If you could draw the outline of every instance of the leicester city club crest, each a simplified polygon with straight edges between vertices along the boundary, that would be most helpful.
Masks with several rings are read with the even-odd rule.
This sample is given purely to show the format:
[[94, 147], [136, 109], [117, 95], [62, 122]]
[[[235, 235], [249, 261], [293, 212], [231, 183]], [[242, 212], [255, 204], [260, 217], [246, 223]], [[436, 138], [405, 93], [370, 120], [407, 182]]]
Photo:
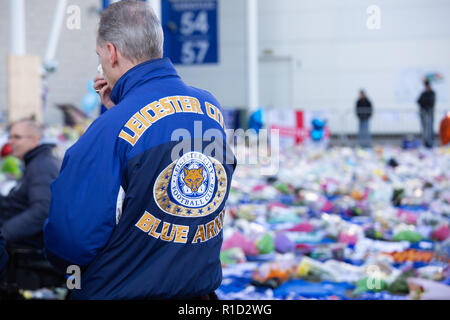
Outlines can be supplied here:
[[157, 179], [154, 189], [154, 196], [157, 204], [163, 211], [172, 215], [194, 217], [205, 216], [215, 211], [223, 201], [227, 186], [227, 177], [224, 168], [220, 162], [199, 152], [188, 152], [161, 172]]

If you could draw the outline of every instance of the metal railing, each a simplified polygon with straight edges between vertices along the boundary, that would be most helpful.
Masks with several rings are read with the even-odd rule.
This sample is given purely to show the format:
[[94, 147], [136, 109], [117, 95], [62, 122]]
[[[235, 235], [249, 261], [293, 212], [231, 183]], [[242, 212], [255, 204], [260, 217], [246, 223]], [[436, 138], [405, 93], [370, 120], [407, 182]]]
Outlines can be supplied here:
[[[390, 108], [373, 108], [369, 123], [369, 128], [372, 136], [403, 136], [412, 135], [417, 136], [421, 134], [421, 127], [420, 116], [418, 108], [414, 110]], [[342, 144], [346, 144], [353, 138], [358, 135], [359, 121], [355, 108], [350, 108], [342, 110], [317, 111], [317, 114], [321, 115], [327, 119], [327, 124], [332, 136], [337, 137]], [[435, 109], [434, 116], [434, 133], [439, 135], [440, 122], [449, 109], [441, 109]]]

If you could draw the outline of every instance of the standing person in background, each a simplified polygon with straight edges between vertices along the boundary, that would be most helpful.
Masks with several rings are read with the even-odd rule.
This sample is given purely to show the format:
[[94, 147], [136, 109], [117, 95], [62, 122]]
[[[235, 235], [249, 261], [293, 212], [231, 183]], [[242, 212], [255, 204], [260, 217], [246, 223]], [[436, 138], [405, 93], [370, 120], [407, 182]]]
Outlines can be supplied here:
[[423, 144], [428, 148], [432, 148], [433, 146], [434, 134], [433, 130], [434, 120], [434, 111], [435, 97], [435, 93], [432, 89], [428, 80], [424, 80], [425, 89], [422, 93], [417, 101], [420, 107], [420, 117], [421, 121], [422, 133]]
[[360, 147], [365, 148], [371, 148], [371, 140], [369, 128], [369, 120], [372, 114], [372, 105], [370, 101], [366, 96], [364, 90], [360, 90], [360, 95], [356, 105], [356, 113], [359, 119], [359, 141]]

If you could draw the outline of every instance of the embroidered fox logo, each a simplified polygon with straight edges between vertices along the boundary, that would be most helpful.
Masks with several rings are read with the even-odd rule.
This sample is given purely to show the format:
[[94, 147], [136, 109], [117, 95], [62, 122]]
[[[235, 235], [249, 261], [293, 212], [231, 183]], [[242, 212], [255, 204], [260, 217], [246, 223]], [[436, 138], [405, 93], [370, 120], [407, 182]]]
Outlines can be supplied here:
[[185, 178], [184, 176], [184, 181], [187, 185], [193, 192], [197, 192], [203, 181], [203, 167], [199, 167], [198, 169], [188, 169], [184, 168]]

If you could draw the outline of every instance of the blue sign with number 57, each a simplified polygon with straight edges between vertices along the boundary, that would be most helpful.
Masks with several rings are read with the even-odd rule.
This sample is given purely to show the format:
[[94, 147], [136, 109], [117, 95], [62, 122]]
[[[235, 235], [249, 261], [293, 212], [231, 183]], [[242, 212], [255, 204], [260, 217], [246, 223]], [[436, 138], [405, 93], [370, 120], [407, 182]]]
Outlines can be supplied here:
[[218, 63], [218, 39], [217, 16], [218, 7], [217, 0], [162, 0], [162, 24], [164, 32], [164, 56], [170, 58], [174, 64], [192, 65], [196, 64], [213, 63]]

